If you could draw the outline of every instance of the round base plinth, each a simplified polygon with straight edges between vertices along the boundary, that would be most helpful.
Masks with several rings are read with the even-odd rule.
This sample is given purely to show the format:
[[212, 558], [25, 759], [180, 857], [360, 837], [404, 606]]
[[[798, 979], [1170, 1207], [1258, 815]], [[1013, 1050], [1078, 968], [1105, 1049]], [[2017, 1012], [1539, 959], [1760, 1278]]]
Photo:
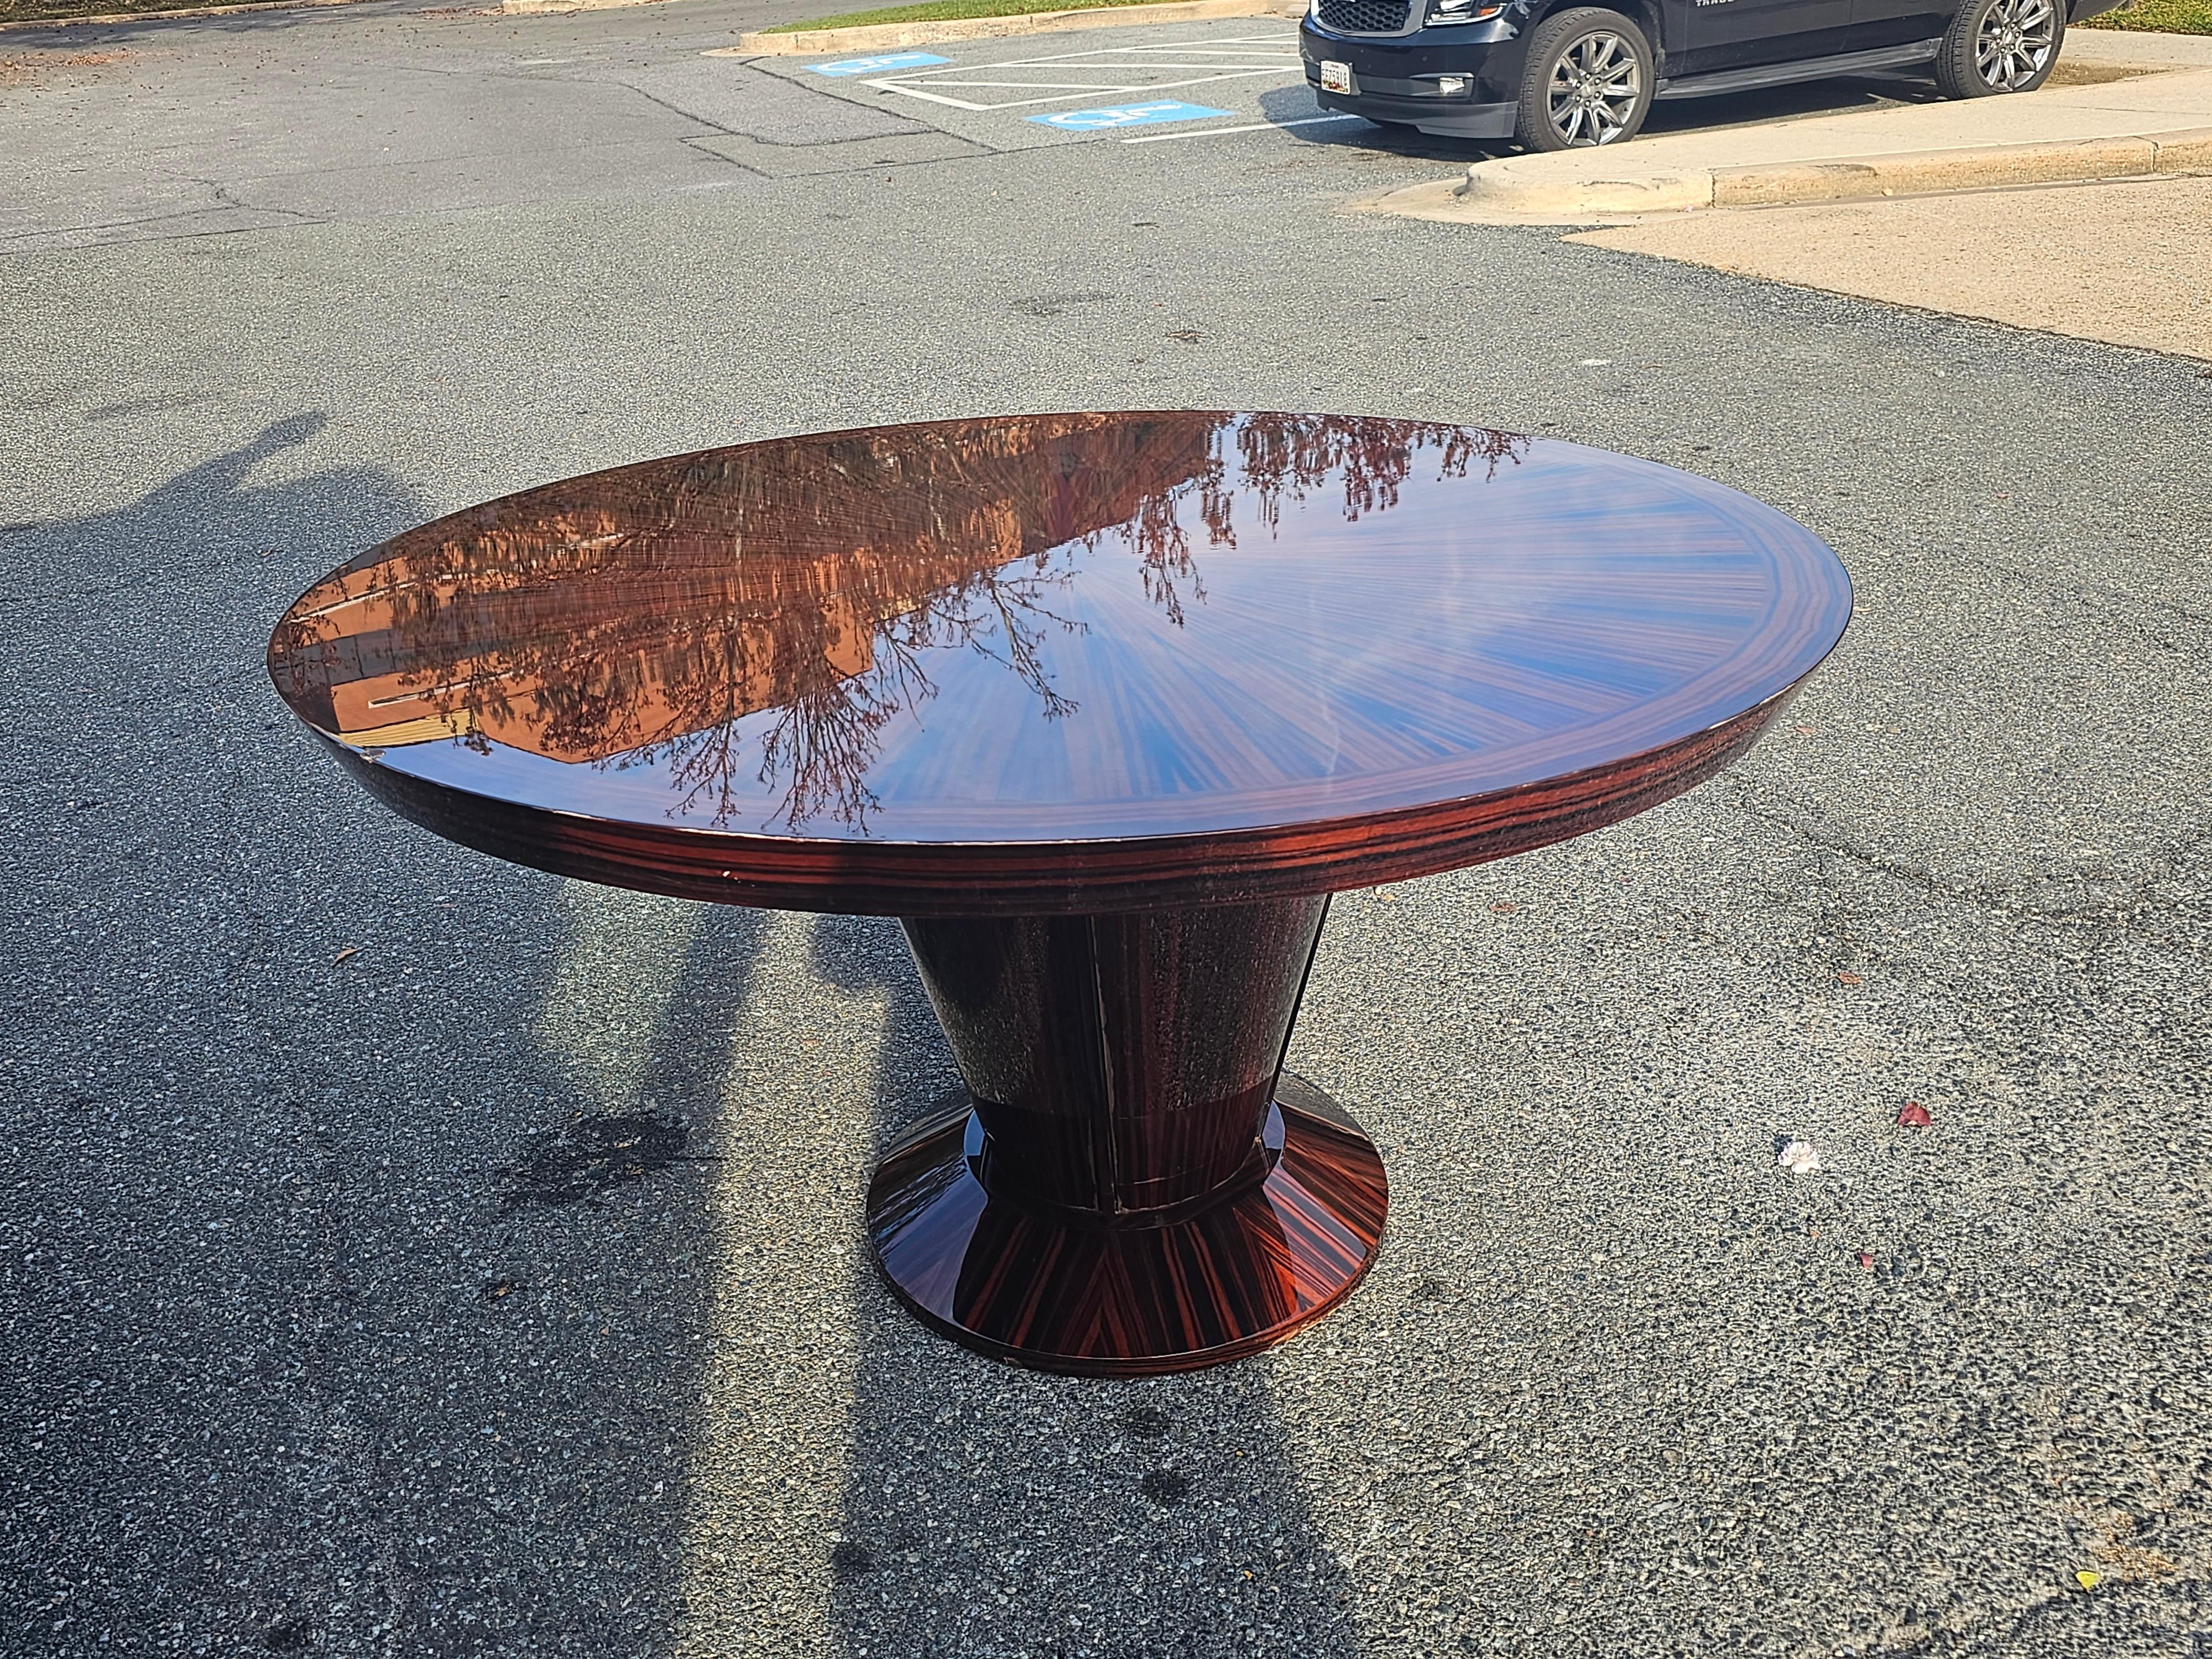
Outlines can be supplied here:
[[1326, 1095], [1285, 1073], [1279, 1080], [1264, 1138], [1267, 1170], [1212, 1206], [1160, 1225], [1098, 1225], [987, 1192], [972, 1168], [981, 1133], [965, 1108], [927, 1120], [906, 1133], [880, 1163], [869, 1190], [868, 1218], [879, 1263], [891, 1286], [923, 1321], [970, 1347], [1024, 1367], [1079, 1375], [1135, 1376], [1198, 1369], [1247, 1355], [1280, 1341], [1326, 1313], [1351, 1291], [1375, 1258], [1387, 1207], [1387, 1180], [1379, 1154], [1360, 1128]]

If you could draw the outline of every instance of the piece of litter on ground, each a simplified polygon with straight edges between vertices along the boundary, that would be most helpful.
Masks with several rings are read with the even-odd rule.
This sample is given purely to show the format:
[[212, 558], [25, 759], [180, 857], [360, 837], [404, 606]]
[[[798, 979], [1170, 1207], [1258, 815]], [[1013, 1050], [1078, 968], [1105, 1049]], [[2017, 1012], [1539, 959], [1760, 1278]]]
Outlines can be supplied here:
[[2084, 1590], [2093, 1590], [2101, 1581], [2101, 1575], [2094, 1571], [2085, 1569], [2079, 1571], [2074, 1575], [2076, 1581]]
[[1491, 904], [1490, 908], [1495, 914], [1512, 914], [1517, 910], [1517, 905], [1515, 902], [1500, 900]]
[[361, 946], [354, 945], [349, 945], [339, 951], [332, 960], [332, 966], [343, 963], [359, 953]]
[[1900, 1109], [1896, 1119], [1899, 1127], [1930, 1127], [1933, 1117], [1927, 1108], [1918, 1102], [1908, 1101]]
[[1586, 367], [1592, 367], [1610, 366], [1613, 361], [1609, 359], [1589, 358], [1581, 361], [1580, 366]]
[[1863, 1270], [1872, 1272], [1875, 1264], [1874, 1256], [1869, 1252], [1861, 1251], [1857, 1256], [1858, 1262]]
[[1809, 1141], [1794, 1139], [1785, 1141], [1777, 1154], [1777, 1163], [1779, 1167], [1793, 1174], [1806, 1175], [1816, 1172], [1822, 1167], [1818, 1149]]
[[1837, 981], [1841, 984], [1848, 987], [1857, 986], [1863, 983], [1863, 977], [1858, 974], [1847, 970], [1839, 970], [1836, 975]]

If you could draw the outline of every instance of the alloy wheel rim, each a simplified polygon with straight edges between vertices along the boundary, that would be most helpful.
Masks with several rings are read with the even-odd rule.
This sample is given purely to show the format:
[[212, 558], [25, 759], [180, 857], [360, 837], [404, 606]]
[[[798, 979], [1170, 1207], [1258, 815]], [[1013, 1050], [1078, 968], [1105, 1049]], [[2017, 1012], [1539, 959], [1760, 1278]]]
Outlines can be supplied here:
[[2057, 15], [2054, 0], [1996, 0], [1984, 15], [1975, 35], [1976, 70], [1984, 84], [1997, 91], [2015, 90], [2035, 78], [2047, 66], [2056, 46]]
[[1571, 147], [1586, 147], [1615, 142], [1627, 131], [1641, 95], [1641, 74], [1638, 58], [1626, 40], [1614, 32], [1600, 30], [1577, 39], [1565, 48], [1554, 67], [1547, 90], [1547, 113], [1554, 131]]

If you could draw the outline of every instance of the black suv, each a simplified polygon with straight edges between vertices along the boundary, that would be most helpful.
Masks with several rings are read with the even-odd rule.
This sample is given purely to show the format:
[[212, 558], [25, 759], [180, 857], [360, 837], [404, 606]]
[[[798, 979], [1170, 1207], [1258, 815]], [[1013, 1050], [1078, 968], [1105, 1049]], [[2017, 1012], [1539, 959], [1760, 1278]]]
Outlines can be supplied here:
[[1550, 150], [1623, 142], [1640, 130], [1652, 100], [1741, 91], [1805, 80], [1930, 64], [1942, 91], [1956, 99], [2035, 89], [2055, 65], [2065, 26], [2111, 9], [2121, 0], [1614, 0], [1607, 6], [1540, 0], [1311, 0], [1300, 34], [1305, 73], [1323, 106], [1443, 137], [1516, 139], [1527, 149]]

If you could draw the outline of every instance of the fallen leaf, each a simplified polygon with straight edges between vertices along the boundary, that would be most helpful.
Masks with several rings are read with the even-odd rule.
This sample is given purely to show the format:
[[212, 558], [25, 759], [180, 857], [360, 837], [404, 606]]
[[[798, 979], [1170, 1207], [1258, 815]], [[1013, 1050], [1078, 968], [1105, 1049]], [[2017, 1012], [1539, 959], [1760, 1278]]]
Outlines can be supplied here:
[[1857, 1256], [1857, 1261], [1863, 1270], [1872, 1272], [1875, 1265], [1875, 1259], [1870, 1253], [1861, 1251]]
[[358, 954], [361, 947], [354, 945], [349, 945], [342, 949], [332, 959], [332, 966], [343, 963]]
[[1793, 1139], [1786, 1141], [1779, 1149], [1777, 1155], [1778, 1166], [1793, 1174], [1806, 1175], [1816, 1172], [1821, 1168], [1820, 1155], [1816, 1147], [1808, 1141]]
[[1185, 343], [1196, 343], [1205, 337], [1199, 330], [1185, 328], [1167, 331], [1165, 337]]
[[1863, 977], [1856, 973], [1842, 969], [1836, 974], [1838, 982], [1845, 986], [1857, 986], [1863, 983]]
[[1925, 1106], [1915, 1101], [1907, 1101], [1900, 1109], [1896, 1119], [1899, 1127], [1930, 1127], [1933, 1116]]
[[2085, 1569], [2079, 1571], [2074, 1575], [2076, 1581], [2084, 1590], [2094, 1590], [2101, 1581], [2101, 1575], [2094, 1571]]
[[1492, 912], [1498, 914], [1511, 914], [1517, 911], [1518, 906], [1515, 902], [1501, 900], [1494, 902], [1489, 907]]

